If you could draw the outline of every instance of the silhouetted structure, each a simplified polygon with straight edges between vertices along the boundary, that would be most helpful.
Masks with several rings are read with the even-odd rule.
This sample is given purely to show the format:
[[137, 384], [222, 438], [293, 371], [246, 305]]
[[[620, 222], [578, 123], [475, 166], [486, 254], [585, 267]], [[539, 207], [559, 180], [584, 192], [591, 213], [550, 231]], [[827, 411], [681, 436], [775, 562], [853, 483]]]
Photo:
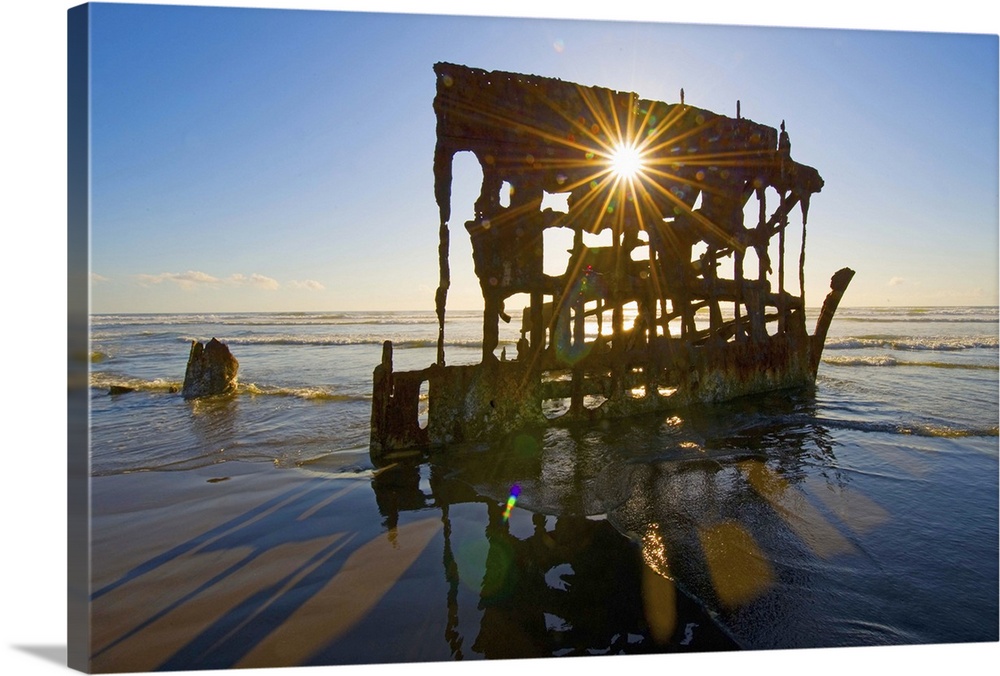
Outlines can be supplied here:
[[[393, 372], [391, 342], [374, 374], [371, 450], [374, 457], [390, 449], [491, 438], [525, 426], [635, 414], [813, 382], [830, 321], [854, 272], [846, 268], [835, 274], [813, 336], [805, 327], [804, 271], [806, 222], [811, 196], [824, 186], [817, 170], [791, 160], [789, 135], [740, 116], [730, 118], [684, 104], [671, 104], [641, 99], [636, 95], [535, 76], [486, 71], [439, 62], [436, 71], [437, 144], [434, 158], [435, 194], [440, 213], [437, 362], [422, 371]], [[472, 240], [474, 264], [484, 298], [482, 363], [448, 367], [445, 362], [445, 313], [450, 282], [449, 251], [453, 157], [463, 151], [473, 152], [483, 171], [483, 181], [473, 220], [464, 224]], [[516, 293], [528, 296], [515, 360], [498, 360], [499, 319], [507, 319], [504, 302]], [[798, 295], [787, 291], [785, 236], [794, 207], [799, 206], [802, 224]], [[573, 234], [564, 271], [554, 275], [544, 273], [544, 232], [558, 227]], [[418, 401], [423, 382], [429, 387], [429, 410], [426, 426], [419, 424]], [[542, 207], [544, 194], [566, 194], [567, 212]]]

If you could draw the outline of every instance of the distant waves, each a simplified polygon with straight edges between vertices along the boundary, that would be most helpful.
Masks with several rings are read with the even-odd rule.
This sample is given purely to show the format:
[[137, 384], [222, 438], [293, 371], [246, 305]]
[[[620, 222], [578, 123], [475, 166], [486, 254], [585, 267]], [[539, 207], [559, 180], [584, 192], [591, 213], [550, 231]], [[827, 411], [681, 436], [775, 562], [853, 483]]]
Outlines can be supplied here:
[[825, 345], [826, 350], [883, 348], [881, 349], [906, 350], [955, 351], [974, 349], [997, 349], [999, 343], [997, 336], [936, 336], [932, 337], [912, 336], [847, 336], [840, 338], [828, 338]]
[[[395, 339], [391, 336], [376, 336], [372, 335], [356, 336], [330, 335], [326, 336], [282, 334], [280, 335], [216, 336], [221, 342], [232, 345], [303, 346], [341, 346], [364, 345], [381, 345], [387, 340], [391, 340], [395, 349], [410, 349], [437, 348], [437, 339], [409, 338]], [[452, 347], [481, 348], [481, 341], [477, 339], [463, 340], [445, 340], [446, 346]], [[177, 339], [181, 342], [189, 343], [192, 341], [205, 339], [192, 336], [182, 336]], [[510, 341], [501, 341], [501, 344], [515, 344]]]
[[828, 356], [823, 358], [822, 363], [837, 366], [869, 366], [884, 367], [903, 366], [935, 368], [981, 370], [1000, 370], [1000, 365], [994, 364], [963, 363], [939, 361], [921, 361], [901, 360], [889, 355], [877, 355], [873, 356]]

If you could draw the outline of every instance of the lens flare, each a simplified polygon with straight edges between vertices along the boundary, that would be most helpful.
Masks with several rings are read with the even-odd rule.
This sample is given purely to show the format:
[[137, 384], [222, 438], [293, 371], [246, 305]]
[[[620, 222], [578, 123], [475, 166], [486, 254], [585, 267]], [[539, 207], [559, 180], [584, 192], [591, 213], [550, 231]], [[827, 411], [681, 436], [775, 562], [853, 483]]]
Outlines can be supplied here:
[[507, 501], [505, 510], [503, 514], [503, 521], [506, 523], [509, 519], [511, 513], [515, 505], [520, 492], [520, 488], [518, 484], [514, 484], [511, 489], [510, 495]]

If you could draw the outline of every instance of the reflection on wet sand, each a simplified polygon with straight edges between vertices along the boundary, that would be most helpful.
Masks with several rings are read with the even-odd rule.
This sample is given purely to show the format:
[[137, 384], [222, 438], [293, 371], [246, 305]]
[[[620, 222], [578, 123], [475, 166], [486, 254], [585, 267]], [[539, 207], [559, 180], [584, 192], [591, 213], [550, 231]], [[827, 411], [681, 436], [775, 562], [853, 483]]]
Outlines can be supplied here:
[[824, 481], [810, 479], [805, 483], [811, 494], [816, 496], [826, 507], [833, 514], [845, 525], [855, 533], [859, 534], [868, 533], [890, 520], [888, 512], [875, 502], [859, 491], [847, 487]]
[[765, 499], [803, 541], [820, 557], [829, 559], [837, 555], [854, 553], [854, 547], [807, 499], [799, 490], [789, 485], [787, 481], [774, 472], [765, 467], [761, 461], [746, 461], [740, 463], [740, 467], [755, 491]]
[[[373, 477], [372, 485], [386, 523], [399, 522], [399, 505], [431, 505], [441, 510], [444, 540], [444, 570], [450, 586], [447, 598], [449, 622], [447, 634], [453, 657], [519, 658], [558, 655], [614, 654], [677, 650], [686, 636], [691, 649], [730, 649], [736, 647], [692, 599], [678, 594], [662, 562], [649, 557], [645, 548], [621, 536], [607, 520], [578, 513], [527, 512], [519, 499], [511, 509], [511, 499], [501, 499], [500, 485], [519, 485], [515, 479], [531, 479], [526, 470], [540, 471], [538, 456], [526, 456], [517, 450], [522, 440], [512, 443], [512, 455], [493, 454], [494, 463], [477, 462], [483, 456], [459, 454], [430, 466], [426, 495], [421, 488], [423, 464], [418, 461], [397, 462]], [[476, 505], [485, 515], [485, 541], [454, 538], [450, 513], [462, 505]], [[458, 617], [471, 611], [481, 616], [475, 637], [462, 636]], [[478, 591], [475, 608], [462, 608], [458, 591], [461, 585]], [[481, 566], [470, 565], [475, 557], [468, 553], [479, 545], [485, 547]], [[690, 623], [704, 627], [691, 637]], [[470, 579], [461, 579], [461, 570], [471, 570]], [[463, 648], [472, 637], [471, 651]], [[679, 626], [678, 616], [688, 621]]]
[[[456, 447], [431, 456], [401, 455], [370, 472], [348, 476], [317, 463], [301, 470], [263, 473], [226, 471], [231, 480], [215, 484], [207, 475], [174, 514], [198, 515], [197, 520], [173, 522], [170, 513], [96, 516], [102, 581], [94, 593], [94, 671], [214, 668], [713, 650], [760, 646], [747, 640], [747, 625], [759, 634], [761, 616], [780, 626], [812, 603], [802, 592], [828, 584], [816, 577], [825, 562], [854, 556], [864, 549], [856, 539], [888, 522], [889, 512], [848, 484], [832, 462], [835, 445], [823, 427], [810, 422], [807, 402], [788, 404], [788, 415], [801, 416], [805, 424], [773, 426], [747, 409], [634, 420], [595, 429], [548, 429], [487, 446]], [[118, 542], [110, 527], [124, 519], [151, 519], [133, 542]]]
[[774, 583], [774, 573], [769, 563], [745, 528], [732, 520], [698, 530], [708, 571], [720, 602], [726, 607], [735, 607], [751, 601], [767, 590]]

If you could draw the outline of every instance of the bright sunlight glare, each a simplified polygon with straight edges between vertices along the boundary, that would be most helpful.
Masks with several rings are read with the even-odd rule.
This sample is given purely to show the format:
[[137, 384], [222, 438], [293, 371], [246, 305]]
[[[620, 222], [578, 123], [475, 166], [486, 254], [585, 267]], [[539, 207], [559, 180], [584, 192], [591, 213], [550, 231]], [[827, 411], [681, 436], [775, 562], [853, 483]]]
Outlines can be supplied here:
[[641, 154], [635, 146], [623, 144], [616, 147], [610, 156], [610, 163], [612, 172], [617, 176], [623, 178], [630, 178], [634, 177], [639, 173], [643, 166]]

